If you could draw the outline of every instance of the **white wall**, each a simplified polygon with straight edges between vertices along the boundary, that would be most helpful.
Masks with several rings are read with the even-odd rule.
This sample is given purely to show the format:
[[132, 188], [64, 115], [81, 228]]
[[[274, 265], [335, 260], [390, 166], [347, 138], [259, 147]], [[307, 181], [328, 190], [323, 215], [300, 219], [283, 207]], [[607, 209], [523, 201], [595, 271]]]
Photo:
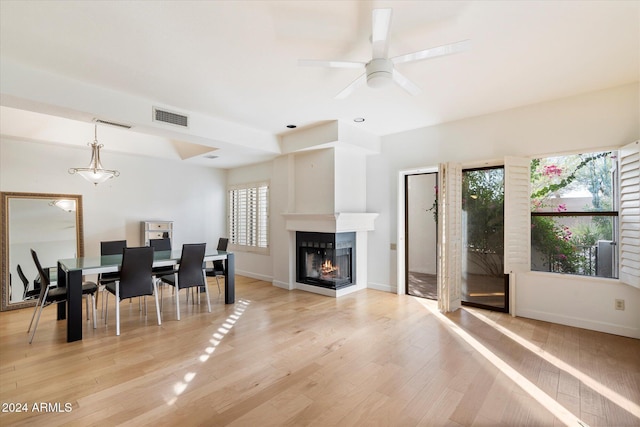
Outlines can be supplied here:
[[[376, 230], [369, 235], [369, 282], [381, 289], [386, 285], [393, 291], [396, 287], [396, 252], [390, 248], [391, 244], [404, 245], [403, 236], [397, 236], [396, 226], [398, 218], [398, 171], [433, 166], [445, 161], [459, 162], [468, 167], [494, 163], [507, 156], [538, 156], [567, 152], [596, 150], [624, 145], [638, 139], [640, 134], [639, 85], [632, 84], [605, 90], [510, 110], [393, 135], [383, 138], [381, 154], [368, 157], [367, 174], [367, 211], [381, 213], [376, 222]], [[640, 337], [640, 290], [599, 279], [593, 279], [585, 287], [586, 279], [562, 276], [539, 276], [532, 273], [519, 279], [516, 291], [516, 313], [544, 320], [555, 321], [572, 319], [573, 325], [615, 333]], [[626, 301], [626, 310], [622, 312], [613, 310], [613, 299], [616, 294], [622, 295]], [[584, 298], [587, 287], [590, 297]]]
[[120, 170], [121, 176], [96, 186], [75, 175], [68, 174], [67, 168], [85, 166], [89, 163], [91, 153], [89, 148], [79, 149], [9, 139], [2, 137], [0, 141], [0, 191], [77, 194], [83, 197], [85, 256], [99, 255], [99, 241], [126, 239], [130, 246], [140, 245], [140, 220], [174, 220], [174, 248], [180, 248], [183, 243], [204, 242], [215, 247], [219, 237], [226, 235], [225, 218], [226, 171], [175, 162], [102, 151], [101, 158], [104, 167]]
[[295, 175], [294, 200], [295, 212], [300, 213], [331, 213], [335, 212], [334, 177], [335, 166], [334, 159], [334, 149], [320, 149], [297, 153], [294, 155], [295, 161]]
[[292, 270], [289, 260], [296, 256], [291, 243], [294, 239], [294, 233], [286, 230], [286, 222], [283, 213], [294, 212], [295, 201], [294, 197], [295, 187], [294, 183], [295, 169], [295, 156], [291, 154], [276, 158], [273, 162], [271, 188], [270, 247], [273, 279], [273, 284], [282, 288], [289, 289], [292, 283], [291, 279], [295, 274]]
[[[271, 221], [278, 213], [280, 208], [278, 205], [278, 183], [272, 181], [273, 169], [274, 162], [268, 161], [248, 166], [231, 169], [227, 173], [227, 182], [229, 186], [240, 184], [245, 184], [266, 181], [270, 182], [270, 203], [269, 207], [270, 225], [270, 241], [273, 241], [274, 227]], [[273, 264], [271, 254], [273, 251], [271, 244], [269, 254], [234, 251], [236, 264], [236, 273], [264, 280], [270, 281], [273, 273]], [[230, 250], [235, 249], [230, 246]]]
[[366, 206], [366, 157], [360, 149], [354, 148], [349, 148], [337, 146], [334, 153], [335, 157], [334, 162], [335, 174], [334, 187], [335, 212], [351, 212], [360, 213], [365, 212]]

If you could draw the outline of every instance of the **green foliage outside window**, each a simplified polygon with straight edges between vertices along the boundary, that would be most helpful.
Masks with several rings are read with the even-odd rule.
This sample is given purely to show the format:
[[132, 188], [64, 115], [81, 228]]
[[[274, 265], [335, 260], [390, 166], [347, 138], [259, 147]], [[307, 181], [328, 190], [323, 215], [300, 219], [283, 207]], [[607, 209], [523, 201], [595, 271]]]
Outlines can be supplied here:
[[[613, 240], [613, 216], [597, 216], [604, 212], [611, 212], [613, 207], [612, 169], [615, 158], [611, 152], [604, 152], [540, 159], [534, 159], [531, 163], [531, 199], [533, 216], [531, 220], [532, 270], [550, 271], [574, 274], [594, 275], [596, 267], [596, 245], [599, 240]], [[593, 212], [593, 216], [570, 216], [572, 212]], [[576, 205], [576, 194], [582, 195], [583, 205]], [[558, 213], [551, 216], [536, 216], [536, 212]]]
[[491, 168], [463, 171], [462, 184], [462, 209], [464, 213], [466, 224], [466, 245], [468, 261], [473, 264], [489, 276], [502, 277], [504, 273], [504, 168]]

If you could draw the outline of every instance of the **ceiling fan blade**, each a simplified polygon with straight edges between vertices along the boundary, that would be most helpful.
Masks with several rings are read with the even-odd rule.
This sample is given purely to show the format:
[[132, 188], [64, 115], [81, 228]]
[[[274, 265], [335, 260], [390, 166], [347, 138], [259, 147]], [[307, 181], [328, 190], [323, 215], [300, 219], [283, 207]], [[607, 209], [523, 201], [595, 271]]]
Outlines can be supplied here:
[[350, 95], [353, 91], [359, 87], [360, 87], [366, 83], [366, 73], [364, 73], [361, 75], [344, 89], [335, 96], [335, 99], [343, 99]]
[[398, 72], [394, 68], [392, 76], [394, 82], [395, 82], [407, 92], [410, 94], [415, 96], [421, 92], [420, 88], [417, 86], [403, 75]]
[[470, 40], [464, 40], [458, 42], [427, 49], [408, 54], [398, 56], [391, 59], [394, 64], [417, 61], [447, 55], [469, 50], [471, 46]]
[[364, 68], [366, 64], [361, 62], [341, 61], [312, 60], [298, 60], [298, 66], [315, 66], [335, 68]]
[[385, 9], [374, 9], [372, 13], [372, 48], [373, 58], [387, 58], [388, 41], [388, 37], [391, 21], [392, 9], [387, 8]]

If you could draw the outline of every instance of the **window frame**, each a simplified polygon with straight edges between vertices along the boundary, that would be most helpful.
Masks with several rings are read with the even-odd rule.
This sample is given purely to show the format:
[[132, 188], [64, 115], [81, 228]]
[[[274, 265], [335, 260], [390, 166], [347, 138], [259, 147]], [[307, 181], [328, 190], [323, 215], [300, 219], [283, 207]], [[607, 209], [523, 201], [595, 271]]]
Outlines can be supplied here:
[[[227, 187], [227, 232], [230, 250], [263, 254], [269, 254], [270, 246], [270, 217], [269, 213], [270, 199], [270, 181], [265, 181], [232, 185]], [[260, 196], [261, 191], [265, 192], [264, 197]], [[253, 200], [255, 207], [249, 206]], [[252, 211], [255, 215], [249, 215]]]
[[[620, 191], [618, 183], [619, 157], [619, 148], [594, 151], [578, 151], [574, 153], [568, 153], [555, 155], [537, 156], [532, 157], [532, 159], [545, 159], [555, 157], [566, 157], [578, 155], [590, 155], [608, 152], [615, 153], [616, 157], [615, 163], [612, 167], [611, 171], [612, 175], [612, 207], [610, 210], [596, 211], [531, 211], [530, 216], [532, 225], [534, 217], [550, 217], [554, 218], [571, 217], [614, 217], [612, 241], [615, 246], [611, 277], [599, 276], [596, 274], [582, 274], [553, 271], [535, 270], [530, 271], [557, 274], [564, 274], [579, 277], [596, 277], [604, 279], [608, 279], [619, 280], [619, 267], [620, 263], [619, 252], [619, 244], [620, 236], [618, 231], [619, 227], [619, 209]], [[533, 249], [530, 237], [531, 254], [533, 254]]]

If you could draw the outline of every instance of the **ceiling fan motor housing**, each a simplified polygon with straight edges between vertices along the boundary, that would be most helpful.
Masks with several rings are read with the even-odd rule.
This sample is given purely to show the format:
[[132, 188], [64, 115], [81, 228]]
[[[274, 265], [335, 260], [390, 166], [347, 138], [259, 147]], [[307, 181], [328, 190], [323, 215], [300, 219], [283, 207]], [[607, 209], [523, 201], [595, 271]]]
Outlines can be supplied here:
[[389, 58], [373, 58], [366, 66], [367, 86], [374, 88], [378, 88], [386, 86], [392, 81], [393, 69], [393, 64]]

